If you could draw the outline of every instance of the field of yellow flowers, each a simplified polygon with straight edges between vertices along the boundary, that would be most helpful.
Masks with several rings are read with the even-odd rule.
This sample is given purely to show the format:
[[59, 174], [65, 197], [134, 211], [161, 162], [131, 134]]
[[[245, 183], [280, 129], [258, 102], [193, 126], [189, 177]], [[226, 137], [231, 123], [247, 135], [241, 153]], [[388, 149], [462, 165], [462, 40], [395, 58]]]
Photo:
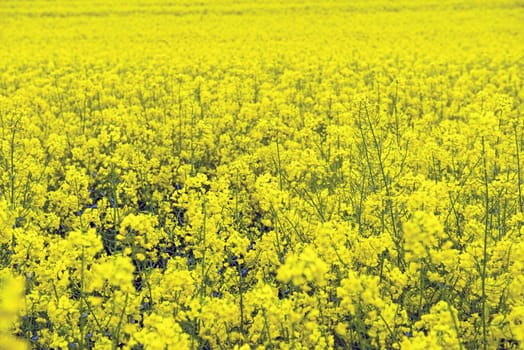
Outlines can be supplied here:
[[524, 349], [524, 25], [524, 3], [519, 0], [286, 1], [220, 0], [110, 0], [2, 0], [0, 12], [0, 349], [351, 349]]

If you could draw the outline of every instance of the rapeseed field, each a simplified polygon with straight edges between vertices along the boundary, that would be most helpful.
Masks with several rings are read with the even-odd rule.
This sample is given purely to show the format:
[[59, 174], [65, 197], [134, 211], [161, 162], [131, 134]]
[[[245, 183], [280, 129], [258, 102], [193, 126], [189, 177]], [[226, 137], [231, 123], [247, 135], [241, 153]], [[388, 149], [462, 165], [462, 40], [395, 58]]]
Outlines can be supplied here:
[[524, 349], [524, 3], [519, 0], [403, 0], [349, 1], [155, 0], [2, 0], [0, 12], [0, 350], [35, 349], [467, 349]]

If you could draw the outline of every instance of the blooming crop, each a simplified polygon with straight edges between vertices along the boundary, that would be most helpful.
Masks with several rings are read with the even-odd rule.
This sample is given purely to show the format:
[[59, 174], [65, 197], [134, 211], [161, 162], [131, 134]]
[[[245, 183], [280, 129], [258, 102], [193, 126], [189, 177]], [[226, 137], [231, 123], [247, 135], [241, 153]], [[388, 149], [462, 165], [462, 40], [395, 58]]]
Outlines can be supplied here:
[[517, 349], [524, 348], [524, 153], [524, 7], [514, 0], [288, 1], [123, 1], [4, 1], [0, 1], [0, 316], [0, 349]]

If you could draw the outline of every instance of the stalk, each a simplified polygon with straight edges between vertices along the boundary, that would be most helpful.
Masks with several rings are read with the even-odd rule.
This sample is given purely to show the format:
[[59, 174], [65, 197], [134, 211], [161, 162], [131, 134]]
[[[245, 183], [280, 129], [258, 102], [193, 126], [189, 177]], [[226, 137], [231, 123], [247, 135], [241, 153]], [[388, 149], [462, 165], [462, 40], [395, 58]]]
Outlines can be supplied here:
[[520, 157], [520, 150], [518, 137], [517, 126], [515, 125], [514, 130], [515, 138], [516, 154], [517, 170], [517, 174], [518, 196], [518, 200], [519, 210], [522, 214], [523, 210], [523, 204], [522, 195], [521, 180]]
[[483, 256], [481, 277], [482, 299], [482, 314], [481, 312], [482, 324], [483, 348], [485, 350], [487, 349], [487, 328], [486, 305], [486, 283], [487, 261], [487, 248], [489, 229], [489, 193], [487, 168], [487, 164], [485, 148], [485, 141], [482, 137], [482, 148], [484, 171], [485, 202], [485, 227], [483, 241]]

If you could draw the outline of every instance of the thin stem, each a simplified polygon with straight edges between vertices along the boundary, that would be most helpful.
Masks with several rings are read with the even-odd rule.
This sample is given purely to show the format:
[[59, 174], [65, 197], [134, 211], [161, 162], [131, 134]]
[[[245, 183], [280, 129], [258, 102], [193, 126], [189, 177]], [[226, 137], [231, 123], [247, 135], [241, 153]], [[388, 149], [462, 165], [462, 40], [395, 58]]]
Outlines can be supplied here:
[[119, 345], [119, 341], [121, 328], [123, 321], [123, 320], [127, 306], [129, 297], [129, 293], [126, 293], [124, 304], [124, 306], [121, 312], [118, 324], [114, 335], [113, 345], [113, 349], [116, 349]]
[[488, 181], [487, 164], [485, 148], [485, 141], [482, 137], [482, 148], [484, 171], [485, 200], [485, 226], [483, 242], [483, 256], [481, 277], [482, 299], [482, 325], [483, 345], [483, 349], [486, 350], [487, 348], [487, 332], [486, 297], [486, 281], [487, 259], [487, 248], [489, 229], [489, 192]]
[[280, 156], [279, 141], [277, 136], [276, 141], [276, 145], [277, 159], [277, 163], [278, 169], [277, 169], [279, 176], [279, 190], [282, 191], [283, 187], [283, 183], [281, 165], [281, 160]]
[[521, 180], [520, 157], [520, 150], [518, 136], [517, 130], [517, 126], [515, 124], [514, 131], [515, 135], [516, 157], [517, 166], [518, 196], [519, 211], [522, 213], [523, 211], [523, 201], [522, 197]]

